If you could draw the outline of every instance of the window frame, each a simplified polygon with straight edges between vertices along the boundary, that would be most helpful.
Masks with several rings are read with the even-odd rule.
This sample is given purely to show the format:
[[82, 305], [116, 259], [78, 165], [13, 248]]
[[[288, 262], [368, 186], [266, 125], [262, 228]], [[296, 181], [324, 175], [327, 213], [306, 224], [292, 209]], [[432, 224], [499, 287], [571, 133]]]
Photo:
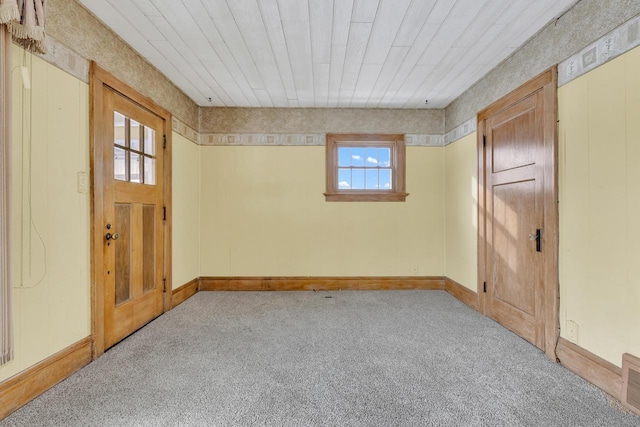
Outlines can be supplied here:
[[[334, 134], [328, 133], [326, 137], [326, 185], [325, 200], [329, 202], [339, 201], [348, 202], [404, 202], [408, 193], [406, 193], [406, 150], [403, 134], [363, 134], [359, 133], [349, 134]], [[392, 186], [391, 190], [372, 189], [364, 190], [340, 189], [338, 183], [338, 148], [342, 146], [367, 148], [379, 146], [391, 148], [391, 168]]]

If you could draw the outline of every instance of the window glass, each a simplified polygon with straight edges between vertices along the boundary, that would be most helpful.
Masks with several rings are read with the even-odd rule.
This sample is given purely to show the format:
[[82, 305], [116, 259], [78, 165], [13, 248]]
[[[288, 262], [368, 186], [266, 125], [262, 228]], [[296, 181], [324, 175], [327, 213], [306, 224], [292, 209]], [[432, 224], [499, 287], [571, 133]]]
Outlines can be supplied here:
[[404, 201], [407, 195], [405, 191], [405, 148], [403, 135], [364, 134], [327, 134], [327, 158], [326, 162], [327, 188], [325, 194], [327, 201]]
[[116, 111], [114, 113], [114, 178], [117, 180], [150, 185], [156, 185], [156, 138], [155, 131], [133, 119], [127, 117], [123, 114]]

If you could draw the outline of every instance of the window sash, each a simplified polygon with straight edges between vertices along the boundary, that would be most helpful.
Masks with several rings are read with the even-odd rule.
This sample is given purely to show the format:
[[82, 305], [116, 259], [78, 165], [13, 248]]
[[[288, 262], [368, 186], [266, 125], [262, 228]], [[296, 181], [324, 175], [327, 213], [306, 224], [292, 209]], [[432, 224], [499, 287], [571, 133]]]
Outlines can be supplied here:
[[[327, 201], [404, 201], [407, 195], [405, 191], [405, 156], [404, 135], [396, 134], [327, 134], [326, 141], [326, 189], [325, 196]], [[360, 163], [352, 160], [340, 162], [340, 149], [349, 148], [351, 157], [354, 149], [358, 150], [362, 149], [363, 155], [367, 159], [366, 148], [389, 148], [389, 164], [383, 166], [379, 164], [368, 164], [365, 159]], [[378, 177], [377, 188], [367, 188], [366, 171], [378, 171]], [[389, 176], [388, 182], [390, 188], [381, 188], [380, 171], [388, 172]], [[359, 181], [355, 189], [353, 171], [363, 174], [362, 185]], [[347, 176], [346, 171], [349, 171], [349, 179], [340, 180], [341, 170], [343, 178]], [[379, 152], [375, 161], [380, 161]]]

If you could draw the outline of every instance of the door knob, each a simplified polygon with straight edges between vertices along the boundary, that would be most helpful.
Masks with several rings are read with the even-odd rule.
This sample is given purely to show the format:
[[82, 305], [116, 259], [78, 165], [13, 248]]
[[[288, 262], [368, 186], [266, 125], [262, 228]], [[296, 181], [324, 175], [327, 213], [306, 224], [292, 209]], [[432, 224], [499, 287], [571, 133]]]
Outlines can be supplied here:
[[117, 233], [106, 233], [105, 237], [107, 241], [110, 240], [117, 240], [119, 238], [119, 234]]

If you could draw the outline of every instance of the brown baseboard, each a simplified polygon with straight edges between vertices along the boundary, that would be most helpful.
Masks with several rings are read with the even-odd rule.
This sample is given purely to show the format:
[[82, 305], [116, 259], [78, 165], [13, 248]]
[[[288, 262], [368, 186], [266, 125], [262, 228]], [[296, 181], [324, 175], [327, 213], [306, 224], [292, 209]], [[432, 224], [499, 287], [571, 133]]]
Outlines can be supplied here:
[[87, 337], [20, 373], [0, 383], [0, 421], [10, 414], [61, 381], [67, 378], [78, 370], [91, 362], [91, 337]]
[[444, 279], [440, 277], [200, 277], [199, 291], [301, 291], [324, 290], [329, 291], [346, 290], [444, 290]]
[[581, 347], [568, 341], [564, 338], [560, 338], [556, 351], [557, 356], [562, 366], [573, 372], [604, 391], [620, 401], [621, 396], [622, 378], [622, 370], [618, 367]]
[[189, 298], [197, 293], [199, 285], [199, 279], [195, 278], [187, 283], [172, 291], [171, 302], [171, 308], [174, 308]]
[[478, 309], [478, 297], [477, 293], [472, 291], [466, 287], [455, 281], [445, 276], [445, 289], [446, 291], [471, 308], [477, 311]]

